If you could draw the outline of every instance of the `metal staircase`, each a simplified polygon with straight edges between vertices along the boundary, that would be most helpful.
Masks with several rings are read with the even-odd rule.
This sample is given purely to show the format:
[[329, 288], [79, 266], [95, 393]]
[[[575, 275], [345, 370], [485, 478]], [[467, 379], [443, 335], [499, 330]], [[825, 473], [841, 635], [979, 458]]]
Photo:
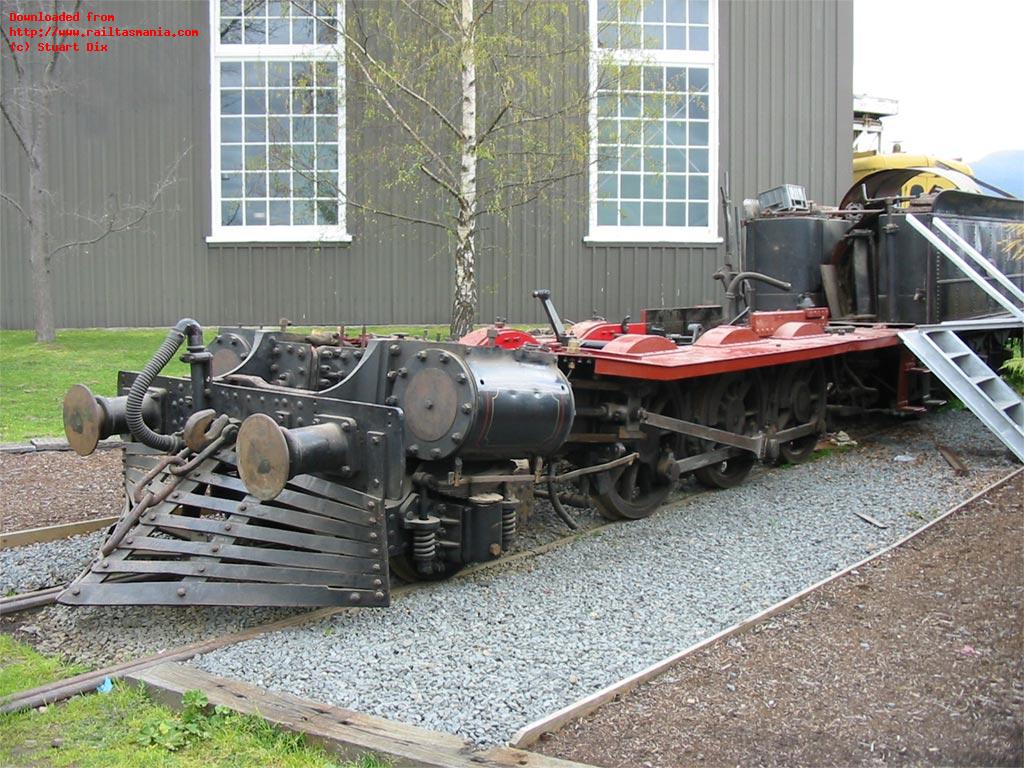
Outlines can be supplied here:
[[[906, 220], [941, 253], [953, 263], [1006, 312], [1005, 316], [946, 322], [930, 326], [920, 326], [899, 333], [901, 340], [951, 392], [955, 394], [1018, 459], [1024, 462], [1024, 400], [984, 362], [971, 349], [957, 334], [964, 331], [1020, 328], [1024, 319], [1024, 293], [986, 258], [937, 217], [932, 218], [932, 225], [949, 240], [949, 245], [911, 214]], [[952, 246], [956, 246], [964, 255], [958, 254]]]
[[[922, 326], [899, 333], [901, 340], [928, 369], [976, 415], [997, 438], [1020, 460], [1024, 463], [1024, 400], [1004, 381], [983, 362], [957, 334], [968, 323], [951, 323], [932, 326]], [[989, 320], [984, 327], [991, 325]]]

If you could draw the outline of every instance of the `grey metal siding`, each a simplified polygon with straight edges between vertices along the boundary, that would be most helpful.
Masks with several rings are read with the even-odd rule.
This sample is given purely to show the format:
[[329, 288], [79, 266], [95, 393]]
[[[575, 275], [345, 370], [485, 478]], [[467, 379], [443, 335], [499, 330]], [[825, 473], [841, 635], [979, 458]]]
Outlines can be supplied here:
[[[282, 315], [301, 323], [447, 323], [451, 278], [448, 244], [437, 232], [392, 220], [373, 220], [349, 211], [350, 246], [209, 245], [209, 77], [208, 42], [119, 44], [111, 55], [77, 56], [62, 63], [69, 86], [53, 121], [52, 187], [60, 192], [68, 211], [97, 214], [109, 194], [145, 199], [155, 179], [185, 145], [192, 147], [177, 184], [162, 204], [164, 211], [136, 231], [110, 237], [81, 253], [66, 253], [54, 267], [57, 322], [60, 327], [161, 326], [188, 314], [205, 323], [275, 323]], [[735, 201], [781, 183], [805, 184], [812, 199], [834, 204], [849, 184], [851, 158], [853, 9], [851, 0], [776, 0], [772, 2], [720, 0], [720, 171], [729, 172]], [[566, 182], [547, 202], [524, 207], [506, 221], [486, 221], [479, 242], [480, 321], [499, 316], [528, 323], [542, 320], [530, 290], [549, 286], [565, 316], [577, 320], [597, 312], [616, 318], [644, 307], [720, 300], [720, 289], [709, 277], [721, 262], [722, 247], [638, 244], [584, 245], [588, 215], [586, 178]], [[0, 327], [32, 327], [26, 236], [16, 211], [0, 203]], [[117, 3], [118, 22], [123, 26], [208, 27], [206, 2], [135, 2]], [[6, 125], [0, 134], [0, 183], [8, 193], [22, 198], [27, 169]], [[348, 116], [349, 152], [368, 151], [370, 133], [350, 108]], [[379, 180], [349, 177], [352, 193]], [[585, 4], [577, 3], [576, 24], [586, 24]], [[4, 52], [4, 87], [9, 87], [9, 63]]]

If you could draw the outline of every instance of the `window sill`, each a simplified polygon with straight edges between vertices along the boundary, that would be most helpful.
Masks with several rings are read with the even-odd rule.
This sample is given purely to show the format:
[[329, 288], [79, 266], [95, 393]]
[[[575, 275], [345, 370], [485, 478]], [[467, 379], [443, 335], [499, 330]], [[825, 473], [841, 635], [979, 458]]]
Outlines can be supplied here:
[[669, 238], [659, 233], [648, 233], [636, 232], [631, 233], [592, 235], [585, 236], [582, 241], [585, 245], [594, 247], [609, 245], [628, 245], [632, 244], [645, 245], [683, 247], [694, 245], [716, 245], [724, 242], [723, 237], [713, 236], [688, 235], [675, 238]]
[[298, 235], [288, 235], [284, 233], [274, 236], [255, 234], [248, 235], [243, 233], [236, 235], [221, 234], [206, 236], [204, 241], [209, 245], [301, 245], [318, 246], [347, 245], [351, 243], [353, 239], [349, 233], [320, 238]]

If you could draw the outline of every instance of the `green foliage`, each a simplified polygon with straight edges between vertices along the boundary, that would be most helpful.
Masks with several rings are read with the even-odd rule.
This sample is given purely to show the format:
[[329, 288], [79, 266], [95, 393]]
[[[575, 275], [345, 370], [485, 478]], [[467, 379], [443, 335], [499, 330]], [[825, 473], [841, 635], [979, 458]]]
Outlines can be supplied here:
[[156, 745], [173, 752], [196, 741], [208, 739], [211, 734], [211, 727], [220, 724], [232, 714], [230, 709], [218, 705], [211, 714], [206, 714], [209, 703], [204, 693], [198, 690], [191, 690], [184, 693], [181, 712], [176, 716], [158, 718], [147, 722], [139, 732], [138, 741], [143, 746]]
[[1020, 394], [1024, 395], [1024, 351], [1022, 351], [1022, 343], [1020, 339], [1012, 339], [1008, 346], [1012, 356], [1001, 366], [1000, 372], [1005, 380]]
[[[78, 696], [61, 705], [0, 716], [0, 765], [16, 768], [109, 768], [246, 768], [250, 766], [273, 766], [277, 768], [388, 768], [388, 763], [368, 754], [354, 762], [339, 763], [319, 747], [306, 744], [303, 735], [279, 731], [262, 718], [239, 714], [219, 707], [208, 713], [204, 694], [191, 691], [180, 715], [153, 703], [142, 688], [116, 683], [110, 694]], [[141, 735], [149, 725], [165, 723], [168, 734], [141, 744]], [[164, 744], [175, 729], [187, 732], [183, 744]]]
[[86, 671], [84, 666], [67, 662], [59, 658], [44, 656], [28, 645], [17, 641], [7, 634], [0, 634], [0, 697], [19, 691], [25, 690]]

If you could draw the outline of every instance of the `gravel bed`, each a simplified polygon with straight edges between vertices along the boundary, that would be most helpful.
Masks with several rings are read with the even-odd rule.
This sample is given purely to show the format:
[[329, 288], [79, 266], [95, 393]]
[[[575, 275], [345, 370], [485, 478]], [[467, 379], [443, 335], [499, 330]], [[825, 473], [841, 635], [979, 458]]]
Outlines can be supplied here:
[[[642, 521], [607, 526], [550, 553], [417, 590], [396, 600], [392, 608], [346, 612], [310, 626], [255, 639], [193, 661], [207, 671], [341, 706], [457, 734], [483, 746], [507, 741], [518, 728], [710, 635], [890, 544], [1016, 466], [969, 412], [948, 412], [905, 424], [857, 449], [834, 452], [810, 464], [757, 473], [744, 485], [726, 492], [697, 494]], [[936, 437], [957, 450], [974, 471], [958, 478], [935, 449]], [[858, 518], [852, 510], [862, 511], [890, 526], [882, 530]]]
[[97, 552], [105, 536], [104, 530], [60, 540], [35, 544], [9, 549], [0, 550], [0, 595], [25, 592], [64, 584], [79, 575]]

